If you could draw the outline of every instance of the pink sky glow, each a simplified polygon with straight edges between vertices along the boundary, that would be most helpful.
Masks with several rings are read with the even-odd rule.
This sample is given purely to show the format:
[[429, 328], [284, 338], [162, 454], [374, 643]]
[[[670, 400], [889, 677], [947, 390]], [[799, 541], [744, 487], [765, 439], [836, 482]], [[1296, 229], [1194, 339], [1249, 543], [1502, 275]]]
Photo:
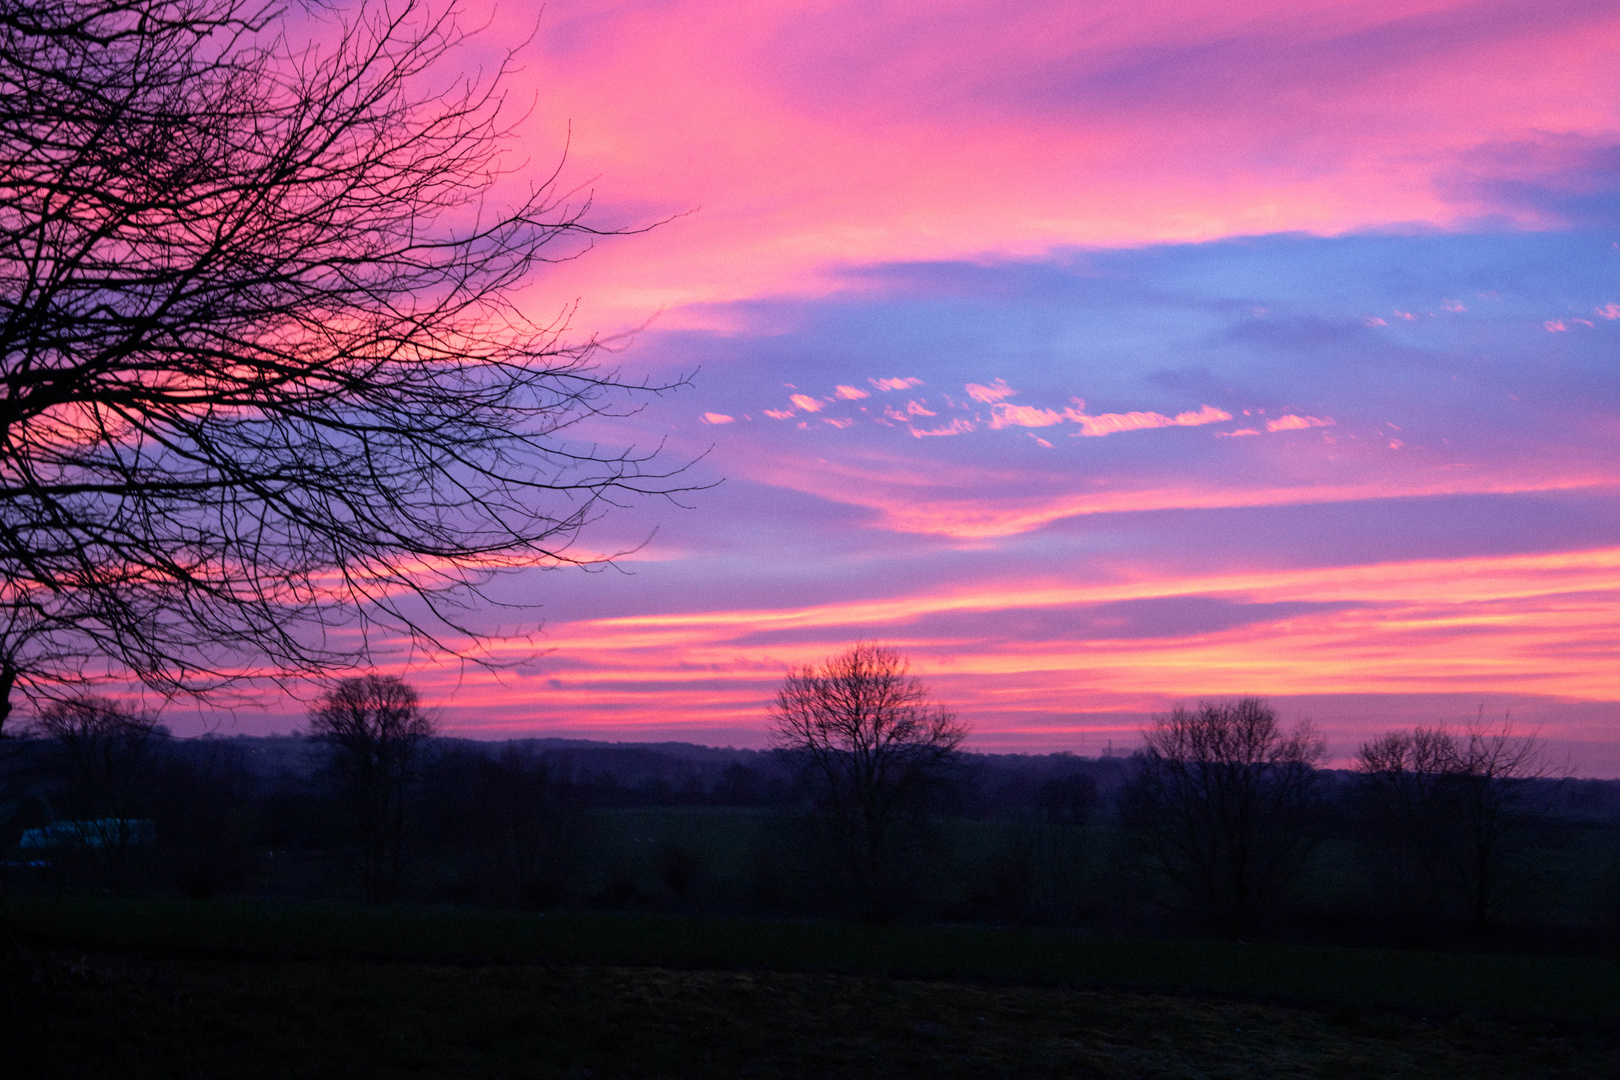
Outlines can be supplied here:
[[[898, 2], [550, 0], [536, 25], [533, 6], [497, 4], [467, 64], [527, 37], [511, 96], [526, 103], [512, 182], [562, 166], [563, 187], [591, 195], [598, 224], [640, 229], [536, 276], [521, 303], [613, 340], [608, 361], [632, 376], [695, 372], [689, 388], [589, 434], [700, 460], [685, 507], [647, 503], [609, 515], [582, 537], [582, 551], [630, 551], [617, 570], [528, 572], [497, 585], [501, 599], [540, 607], [486, 613], [500, 670], [399, 661], [457, 732], [764, 745], [769, 704], [787, 666], [817, 661], [863, 637], [895, 644], [987, 750], [1128, 750], [1144, 717], [1182, 700], [1255, 692], [1322, 726], [1339, 758], [1387, 727], [1511, 716], [1586, 773], [1620, 776], [1620, 10], [1593, 2]], [[239, 729], [287, 729], [300, 707], [291, 701]]]
[[[704, 304], [837, 287], [828, 270], [870, 262], [1038, 255], [1065, 245], [1119, 246], [1301, 230], [1329, 234], [1370, 227], [1455, 227], [1491, 215], [1532, 226], [1556, 224], [1554, 214], [1500, 202], [1491, 182], [1559, 182], [1569, 166], [1616, 135], [1620, 77], [1620, 11], [1605, 2], [1503, 3], [991, 3], [716, 3], [567, 0], [547, 6], [523, 81], [536, 95], [535, 157], [542, 158], [571, 134], [569, 175], [590, 182], [603, 208], [628, 222], [689, 215], [576, 264], [560, 279], [581, 296], [586, 325], [639, 324], [658, 309], [675, 325], [715, 325]], [[534, 18], [529, 8], [498, 8], [496, 41], [526, 33]]]

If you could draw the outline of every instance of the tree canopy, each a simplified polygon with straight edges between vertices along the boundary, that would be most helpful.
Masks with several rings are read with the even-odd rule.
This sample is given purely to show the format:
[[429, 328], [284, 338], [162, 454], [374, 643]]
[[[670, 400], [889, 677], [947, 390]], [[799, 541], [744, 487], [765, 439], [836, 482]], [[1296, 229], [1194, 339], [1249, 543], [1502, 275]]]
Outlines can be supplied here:
[[881, 914], [890, 901], [897, 826], [921, 807], [923, 798], [950, 776], [969, 727], [943, 706], [930, 702], [928, 691], [897, 652], [878, 644], [863, 641], [818, 666], [812, 664], [789, 673], [778, 693], [771, 732], [772, 747], [800, 763], [816, 797], [819, 820], [850, 888], [868, 915]]
[[678, 473], [649, 450], [603, 448], [577, 429], [584, 420], [636, 406], [626, 395], [672, 388], [631, 382], [593, 364], [594, 342], [565, 342], [559, 322], [532, 319], [512, 295], [545, 262], [578, 254], [594, 232], [583, 218], [589, 201], [569, 201], [545, 175], [503, 210], [504, 67], [484, 79], [445, 72], [466, 37], [452, 7], [433, 13], [419, 0], [301, 9], [297, 26], [257, 0], [0, 0], [0, 710], [16, 684], [36, 695], [100, 674], [137, 678], [165, 692], [206, 692], [239, 680], [329, 671], [353, 664], [379, 624], [419, 647], [465, 649], [465, 610], [497, 571], [587, 561], [570, 550], [578, 532], [612, 501], [678, 489]]

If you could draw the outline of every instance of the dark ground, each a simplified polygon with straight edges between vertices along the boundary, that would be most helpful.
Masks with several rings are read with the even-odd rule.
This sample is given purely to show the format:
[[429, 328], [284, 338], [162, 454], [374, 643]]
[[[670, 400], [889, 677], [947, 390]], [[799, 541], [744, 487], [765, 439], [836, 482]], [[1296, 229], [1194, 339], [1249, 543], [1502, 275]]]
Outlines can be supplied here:
[[1614, 961], [1134, 940], [940, 926], [871, 926], [627, 915], [540, 916], [471, 909], [82, 899], [8, 905], [6, 922], [22, 946], [7, 953], [2, 1077], [929, 1077], [1531, 1077], [1620, 1077], [1620, 967]]
[[214, 960], [130, 954], [73, 956], [59, 953], [40, 958], [54, 973], [23, 1005], [10, 1045], [14, 1068], [43, 1076], [196, 1077], [1188, 1077], [1605, 1077], [1620, 1076], [1620, 1043], [1602, 1028], [1465, 1015], [1431, 1018], [1383, 1009], [1284, 1007], [1203, 996], [916, 981], [846, 975], [685, 971], [629, 967], [453, 966], [348, 960], [324, 962]]

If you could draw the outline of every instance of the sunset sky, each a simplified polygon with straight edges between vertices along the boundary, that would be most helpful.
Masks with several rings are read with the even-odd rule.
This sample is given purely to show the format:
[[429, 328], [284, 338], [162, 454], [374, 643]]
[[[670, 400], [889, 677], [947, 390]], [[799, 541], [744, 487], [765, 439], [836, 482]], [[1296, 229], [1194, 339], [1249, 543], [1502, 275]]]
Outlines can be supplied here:
[[[1365, 737], [1396, 726], [1510, 716], [1585, 773], [1620, 776], [1620, 8], [1610, 0], [1251, 2], [549, 0], [544, 9], [502, 1], [477, 46], [490, 52], [533, 35], [512, 81], [522, 167], [544, 176], [567, 145], [562, 185], [591, 195], [599, 225], [641, 228], [537, 277], [520, 302], [540, 316], [575, 304], [574, 337], [620, 335], [602, 359], [635, 380], [690, 373], [691, 385], [594, 434], [697, 462], [683, 506], [644, 502], [608, 516], [582, 537], [582, 551], [634, 550], [614, 570], [531, 573], [499, 584], [501, 597], [538, 604], [539, 633], [494, 644], [502, 674], [420, 662], [408, 672], [456, 732], [764, 745], [769, 704], [785, 670], [869, 638], [895, 645], [989, 751], [1129, 751], [1144, 718], [1179, 701], [1252, 692], [1321, 727], [1341, 760]], [[490, 631], [520, 631], [521, 612], [489, 612]]]

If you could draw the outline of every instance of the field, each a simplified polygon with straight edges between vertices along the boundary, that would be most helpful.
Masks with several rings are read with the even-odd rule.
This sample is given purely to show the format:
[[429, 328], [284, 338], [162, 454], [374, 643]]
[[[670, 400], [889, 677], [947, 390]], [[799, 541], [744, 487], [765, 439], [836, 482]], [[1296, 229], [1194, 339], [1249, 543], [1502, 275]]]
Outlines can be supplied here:
[[14, 903], [7, 917], [29, 949], [36, 981], [8, 983], [19, 1034], [7, 1047], [41, 1075], [200, 1076], [1030, 1076], [1620, 1076], [1620, 966], [1608, 961], [1093, 938], [1071, 934], [940, 926], [875, 926], [620, 914], [534, 915], [450, 907], [83, 900]]
[[[1620, 1075], [1620, 965], [1615, 948], [1620, 877], [1613, 820], [1565, 817], [1525, 832], [1491, 922], [1477, 932], [1403, 922], [1400, 909], [1378, 907], [1375, 874], [1350, 830], [1328, 831], [1293, 895], [1244, 941], [1195, 939], [1208, 926], [1180, 917], [1129, 857], [1131, 837], [1105, 809], [1084, 825], [1017, 812], [942, 820], [914, 833], [905, 907], [891, 925], [840, 922], [800, 818], [768, 806], [557, 803], [551, 823], [565, 831], [537, 893], [516, 888], [488, 834], [465, 828], [480, 804], [453, 801], [485, 789], [448, 772], [437, 811], [420, 820], [445, 827], [419, 835], [396, 905], [361, 905], [357, 860], [318, 786], [284, 786], [263, 799], [227, 848], [170, 846], [136, 852], [122, 881], [96, 877], [94, 860], [43, 866], [17, 858], [0, 867], [0, 907], [15, 948], [0, 938], [4, 1076], [1022, 1077], [1035, 1076], [1611, 1077]], [[208, 899], [183, 899], [191, 860], [220, 853], [241, 872]]]

